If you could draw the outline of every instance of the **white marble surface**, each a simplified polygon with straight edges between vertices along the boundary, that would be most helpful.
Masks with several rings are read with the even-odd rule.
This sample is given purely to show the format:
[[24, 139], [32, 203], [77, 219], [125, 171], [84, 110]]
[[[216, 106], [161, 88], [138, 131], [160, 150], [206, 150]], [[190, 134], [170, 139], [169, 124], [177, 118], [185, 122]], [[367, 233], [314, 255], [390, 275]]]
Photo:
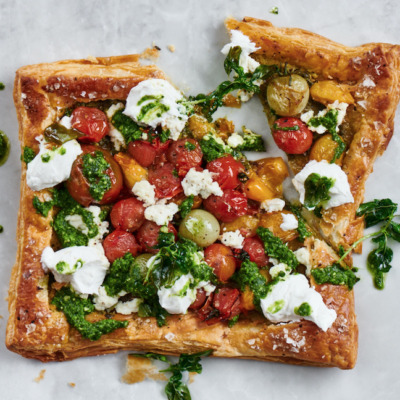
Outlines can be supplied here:
[[[0, 93], [0, 128], [9, 135], [13, 147], [9, 160], [0, 170], [0, 222], [6, 230], [0, 236], [0, 334], [0, 398], [5, 400], [34, 399], [101, 399], [122, 398], [163, 399], [163, 385], [156, 382], [147, 382], [128, 386], [120, 381], [126, 357], [124, 353], [63, 363], [42, 364], [9, 352], [4, 346], [6, 321], [8, 316], [6, 301], [8, 282], [16, 251], [15, 235], [19, 193], [20, 153], [17, 137], [17, 122], [12, 101], [12, 87], [15, 70], [22, 65], [69, 58], [82, 58], [89, 55], [104, 56], [140, 52], [153, 42], [162, 48], [159, 64], [180, 88], [192, 94], [212, 89], [225, 78], [222, 66], [223, 56], [218, 52], [228, 38], [223, 25], [224, 18], [230, 15], [240, 18], [246, 15], [267, 19], [280, 26], [295, 26], [308, 29], [348, 45], [356, 45], [371, 41], [400, 42], [400, 3], [395, 0], [375, 1], [262, 0], [258, 1], [198, 1], [61, 0], [55, 1], [0, 0], [0, 80], [6, 84], [6, 90]], [[220, 398], [239, 399], [365, 399], [400, 399], [400, 347], [399, 343], [400, 321], [400, 246], [397, 246], [386, 289], [382, 292], [373, 289], [370, 277], [365, 269], [365, 257], [356, 257], [362, 280], [356, 287], [356, 304], [360, 330], [358, 363], [353, 371], [297, 367], [259, 362], [209, 359], [203, 362], [204, 371], [191, 386], [192, 399]], [[366, 199], [389, 197], [400, 203], [399, 173], [400, 127], [397, 121], [394, 137], [385, 155], [377, 161], [374, 173], [368, 181]], [[252, 100], [234, 119], [245, 122], [249, 128], [265, 133], [271, 154], [275, 151], [258, 100]], [[46, 371], [44, 380], [37, 384], [34, 379], [44, 367]], [[272, 6], [279, 6], [279, 16], [268, 12]], [[174, 54], [166, 49], [170, 43], [177, 47]], [[68, 382], [77, 383], [75, 388], [68, 387]]]

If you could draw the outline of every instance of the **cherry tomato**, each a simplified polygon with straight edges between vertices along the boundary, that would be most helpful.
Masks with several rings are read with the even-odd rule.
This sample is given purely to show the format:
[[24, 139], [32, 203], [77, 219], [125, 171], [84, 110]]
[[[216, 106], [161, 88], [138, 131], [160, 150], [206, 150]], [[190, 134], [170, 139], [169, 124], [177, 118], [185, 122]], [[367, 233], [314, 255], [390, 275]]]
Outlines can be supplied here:
[[[123, 186], [123, 178], [121, 170], [119, 166], [108, 151], [93, 145], [82, 145], [82, 152], [74, 162], [71, 171], [70, 178], [66, 181], [66, 186], [71, 196], [79, 203], [83, 206], [86, 207], [92, 203], [104, 205], [114, 202], [117, 198]], [[94, 154], [97, 152], [101, 152], [107, 162], [111, 166], [104, 172], [110, 177], [112, 186], [108, 191], [104, 193], [103, 198], [99, 201], [95, 200], [89, 192], [90, 185], [82, 171], [83, 161], [83, 156], [86, 154]]]
[[167, 160], [171, 163], [176, 166], [178, 173], [179, 177], [184, 177], [191, 168], [197, 167], [201, 165], [202, 159], [203, 154], [199, 144], [196, 139], [181, 139], [173, 142], [169, 147], [167, 153]]
[[[160, 226], [155, 223], [151, 221], [145, 221], [141, 226], [137, 232], [136, 237], [145, 252], [153, 253], [153, 254], [158, 252], [158, 249], [153, 248], [158, 244], [158, 238], [160, 230]], [[177, 232], [173, 225], [169, 223], [168, 227], [168, 231], [172, 233], [177, 237]]]
[[273, 131], [272, 131], [275, 142], [279, 148], [289, 154], [301, 154], [307, 151], [311, 147], [313, 139], [313, 135], [306, 125], [300, 119], [288, 117], [290, 118], [281, 118], [275, 121]]
[[242, 193], [236, 190], [231, 189], [227, 189], [223, 191], [223, 195], [221, 196], [212, 195], [203, 201], [204, 207], [210, 212], [219, 220], [223, 222], [230, 222], [241, 216], [245, 215], [248, 210], [248, 205], [246, 196]]
[[151, 168], [148, 174], [148, 181], [157, 188], [155, 189], [157, 198], [170, 198], [175, 196], [179, 193], [183, 191], [179, 177], [176, 176], [176, 170], [173, 164], [169, 163], [165, 163], [163, 166]]
[[125, 231], [119, 230], [115, 230], [104, 239], [103, 244], [105, 254], [111, 264], [113, 262], [118, 258], [123, 257], [128, 251], [134, 256], [136, 256], [140, 249], [140, 246], [137, 241], [133, 234]]
[[149, 167], [154, 161], [156, 157], [157, 153], [156, 148], [152, 144], [147, 141], [141, 140], [135, 140], [137, 141], [130, 142], [128, 146], [128, 151], [135, 160], [143, 167]]
[[244, 171], [244, 167], [242, 163], [236, 160], [230, 155], [224, 157], [218, 158], [208, 163], [206, 168], [210, 171], [214, 173], [213, 180], [217, 181], [221, 189], [234, 189], [239, 186], [240, 182], [238, 178], [238, 174]]
[[172, 141], [170, 140], [164, 141], [166, 142], [161, 142], [159, 138], [155, 137], [151, 142], [151, 145], [155, 148], [156, 152], [156, 158], [154, 162], [155, 165], [162, 164], [166, 163], [167, 161], [167, 155], [166, 157], [167, 150], [169, 146]]
[[264, 245], [262, 241], [257, 237], [251, 237], [245, 239], [243, 243], [243, 250], [249, 254], [250, 261], [254, 262], [260, 267], [267, 266], [269, 259], [265, 252]]
[[100, 110], [96, 108], [82, 106], [75, 109], [72, 113], [71, 123], [71, 127], [83, 133], [85, 135], [77, 139], [80, 141], [88, 143], [96, 143], [100, 141], [104, 136], [108, 134], [110, 129], [107, 117], [105, 113]]
[[114, 228], [128, 231], [132, 232], [136, 230], [144, 223], [145, 219], [144, 212], [145, 208], [142, 202], [135, 198], [132, 197], [124, 200], [121, 200], [114, 205], [112, 209], [110, 214], [111, 222]]
[[192, 309], [196, 310], [201, 308], [204, 304], [206, 302], [207, 296], [207, 295], [203, 288], [201, 288], [197, 290], [196, 298], [194, 302], [191, 304], [189, 308]]
[[215, 274], [220, 281], [224, 282], [228, 281], [230, 277], [234, 274], [236, 267], [236, 262], [232, 250], [228, 247], [222, 244], [215, 243], [207, 247], [204, 251], [205, 262], [213, 269]]

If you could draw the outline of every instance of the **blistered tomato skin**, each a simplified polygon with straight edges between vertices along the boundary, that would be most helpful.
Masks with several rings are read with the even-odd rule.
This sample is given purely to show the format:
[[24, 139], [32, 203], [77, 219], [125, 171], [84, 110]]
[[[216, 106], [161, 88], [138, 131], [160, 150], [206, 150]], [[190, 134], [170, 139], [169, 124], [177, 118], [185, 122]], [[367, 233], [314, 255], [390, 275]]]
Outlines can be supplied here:
[[206, 301], [207, 297], [207, 295], [203, 288], [201, 288], [197, 290], [196, 298], [194, 302], [191, 304], [189, 308], [195, 310], [199, 309], [203, 306]]
[[219, 185], [223, 189], [233, 189], [237, 188], [240, 184], [238, 177], [238, 173], [244, 172], [244, 167], [242, 163], [236, 160], [230, 155], [224, 157], [218, 158], [208, 163], [206, 168], [214, 174], [213, 178]]
[[168, 149], [167, 154], [167, 160], [176, 167], [179, 176], [184, 177], [191, 168], [200, 167], [202, 160], [203, 154], [199, 144], [196, 139], [180, 139], [171, 143]]
[[[141, 226], [137, 232], [136, 237], [143, 249], [143, 251], [148, 252], [154, 254], [158, 252], [158, 249], [154, 248], [158, 245], [158, 238], [161, 227], [154, 222], [150, 221], [145, 221]], [[177, 235], [177, 231], [171, 223], [168, 226], [168, 230], [170, 233], [174, 233], [176, 239]]]
[[96, 108], [90, 107], [86, 107], [82, 106], [77, 108], [72, 112], [71, 121], [71, 127], [83, 133], [85, 135], [77, 139], [81, 142], [86, 143], [96, 143], [100, 141], [104, 136], [108, 134], [110, 129], [107, 117], [105, 113], [100, 110]]
[[248, 210], [248, 206], [247, 197], [242, 193], [236, 190], [230, 189], [224, 190], [224, 191], [222, 196], [218, 196], [212, 195], [203, 201], [204, 207], [216, 217], [216, 218], [222, 222], [230, 222], [241, 216], [245, 215]]
[[204, 252], [205, 262], [213, 269], [215, 274], [220, 281], [224, 282], [228, 281], [230, 277], [234, 274], [236, 267], [236, 263], [235, 258], [231, 249], [225, 245], [216, 243], [211, 245], [206, 248]]
[[144, 212], [145, 212], [145, 208], [142, 202], [135, 198], [132, 197], [127, 199], [121, 200], [114, 205], [112, 209], [110, 214], [111, 222], [114, 228], [128, 231], [133, 232], [140, 228], [140, 226], [144, 223], [145, 219]]
[[[87, 207], [91, 204], [98, 204], [102, 205], [114, 202], [118, 197], [123, 187], [123, 178], [121, 170], [117, 162], [116, 162], [108, 151], [93, 145], [83, 145], [81, 147], [83, 152], [77, 158], [73, 164], [70, 177], [66, 182], [66, 186], [71, 196], [80, 204], [85, 207]], [[111, 183], [111, 188], [105, 193], [100, 201], [95, 200], [90, 193], [89, 188], [90, 186], [82, 171], [83, 161], [83, 156], [88, 153], [95, 154], [97, 150], [103, 154], [104, 158], [111, 167], [106, 170], [106, 174], [110, 177]]]
[[308, 150], [311, 146], [313, 141], [313, 134], [301, 120], [297, 118], [280, 118], [274, 122], [272, 133], [275, 142], [279, 148], [289, 154], [302, 154]]
[[265, 253], [264, 245], [261, 240], [257, 237], [253, 237], [249, 238], [246, 238], [243, 243], [243, 250], [249, 254], [250, 261], [254, 262], [260, 267], [266, 266], [268, 264], [269, 260], [268, 256]]
[[174, 165], [170, 163], [165, 163], [163, 166], [151, 168], [148, 174], [148, 181], [157, 188], [155, 189], [157, 198], [171, 198], [183, 191], [181, 181], [177, 175], [176, 169]]
[[137, 255], [141, 248], [133, 234], [125, 231], [119, 230], [115, 230], [104, 239], [103, 244], [104, 251], [106, 256], [110, 263], [114, 262], [118, 258], [123, 257], [129, 251], [133, 256]]
[[143, 167], [149, 167], [154, 161], [156, 157], [157, 151], [155, 147], [147, 141], [141, 140], [135, 140], [137, 141], [130, 142], [127, 149], [130, 155]]

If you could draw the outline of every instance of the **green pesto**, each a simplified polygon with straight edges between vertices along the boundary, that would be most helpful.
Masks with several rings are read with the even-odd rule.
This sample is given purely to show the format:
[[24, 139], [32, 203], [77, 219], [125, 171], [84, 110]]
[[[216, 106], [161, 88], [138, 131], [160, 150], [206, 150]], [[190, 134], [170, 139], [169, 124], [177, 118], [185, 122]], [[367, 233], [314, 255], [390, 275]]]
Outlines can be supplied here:
[[110, 164], [106, 160], [102, 152], [97, 150], [93, 155], [89, 153], [83, 155], [82, 173], [86, 178], [89, 184], [89, 191], [94, 200], [100, 201], [103, 199], [104, 195], [111, 187], [111, 178], [105, 172], [110, 168]]
[[279, 14], [279, 10], [277, 6], [275, 6], [271, 8], [269, 12], [272, 14], [278, 15]]
[[53, 205], [53, 200], [47, 201], [40, 201], [38, 197], [35, 195], [33, 199], [33, 205], [36, 210], [37, 213], [42, 215], [43, 217], [47, 217], [50, 210], [52, 209]]
[[162, 95], [146, 95], [142, 97], [137, 103], [138, 106], [149, 100], [160, 100], [165, 97]]
[[139, 114], [137, 117], [137, 120], [146, 123], [148, 123], [154, 119], [160, 117], [166, 112], [171, 108], [157, 100], [144, 105], [143, 105]]
[[229, 146], [223, 143], [222, 139], [218, 138], [209, 132], [208, 134], [203, 137], [199, 142], [200, 146], [202, 150], [204, 159], [208, 162], [212, 161], [225, 155], [230, 154], [235, 158], [239, 158], [243, 157], [242, 153], [236, 149], [233, 149]]
[[117, 110], [114, 114], [112, 118], [112, 123], [115, 128], [122, 134], [126, 143], [127, 144], [132, 141], [136, 140], [141, 139], [143, 133], [138, 124], [129, 117], [127, 115], [123, 114], [122, 110]]
[[22, 153], [21, 160], [23, 161], [27, 164], [29, 163], [35, 158], [36, 154], [33, 149], [27, 146], [25, 146], [23, 150], [23, 155]]
[[271, 313], [269, 314], [274, 314], [278, 312], [284, 307], [285, 303], [285, 301], [283, 300], [278, 300], [273, 303], [267, 308], [267, 312]]
[[297, 131], [299, 130], [299, 126], [297, 125], [286, 127], [280, 127], [275, 123], [272, 128], [273, 130], [288, 131]]
[[71, 267], [68, 263], [64, 261], [60, 261], [60, 262], [56, 264], [56, 269], [59, 273], [64, 274], [71, 274], [75, 272], [75, 271], [83, 266], [83, 264], [82, 260], [79, 260], [78, 262]]
[[360, 280], [355, 274], [356, 269], [345, 269], [336, 263], [328, 267], [322, 268], [316, 268], [311, 271], [313, 277], [317, 284], [321, 284], [328, 283], [335, 285], [345, 285], [351, 290], [355, 284]]
[[5, 87], [4, 83], [0, 82], [0, 91], [4, 90], [5, 88]]
[[330, 189], [334, 186], [335, 180], [324, 176], [320, 176], [320, 175], [316, 173], [311, 173], [307, 178], [304, 183], [305, 193], [304, 205], [309, 209], [317, 207], [322, 206], [331, 198], [329, 193]]
[[50, 160], [51, 159], [51, 155], [47, 153], [46, 153], [42, 155], [41, 154], [41, 159], [43, 163], [48, 163]]
[[191, 210], [193, 206], [194, 202], [194, 196], [192, 195], [190, 195], [179, 205], [179, 209], [181, 217], [184, 218], [186, 217]]
[[264, 141], [261, 135], [258, 134], [244, 127], [242, 128], [243, 132], [243, 143], [235, 148], [235, 151], [249, 151], [262, 152], [266, 151]]
[[3, 226], [1, 224], [0, 226], [0, 232], [1, 234], [4, 230]]
[[305, 302], [298, 307], [296, 307], [294, 308], [294, 312], [295, 314], [303, 317], [310, 316], [312, 312], [312, 309], [309, 303]]
[[4, 164], [7, 160], [9, 155], [10, 149], [10, 143], [8, 138], [0, 129], [0, 166]]
[[236, 315], [236, 316], [229, 320], [228, 323], [228, 327], [231, 328], [239, 321], [239, 315]]
[[298, 222], [298, 226], [297, 230], [299, 234], [299, 239], [303, 242], [307, 237], [311, 237], [312, 236], [312, 232], [308, 229], [305, 221], [301, 213], [301, 206], [291, 205], [290, 208], [293, 213], [297, 218]]
[[257, 227], [257, 234], [263, 242], [266, 254], [270, 257], [276, 258], [279, 262], [284, 263], [290, 267], [291, 269], [295, 269], [298, 265], [298, 261], [293, 251], [292, 251], [283, 243], [281, 239], [273, 235], [273, 233], [267, 228], [261, 227]]
[[159, 134], [158, 135], [159, 138], [162, 143], [165, 143], [170, 137], [170, 130], [168, 129], [166, 130], [161, 130]]
[[64, 147], [60, 147], [58, 151], [60, 155], [65, 155], [66, 153], [66, 149]]
[[68, 287], [63, 287], [61, 290], [57, 291], [51, 303], [56, 306], [57, 310], [62, 311], [65, 315], [69, 324], [75, 328], [85, 338], [92, 340], [92, 341], [97, 340], [103, 335], [111, 332], [117, 329], [127, 327], [129, 321], [118, 321], [111, 319], [105, 319], [92, 323], [86, 320], [84, 317], [94, 311], [94, 306], [90, 300], [81, 298]]
[[192, 151], [196, 149], [196, 145], [188, 141], [185, 142], [185, 147], [188, 151]]

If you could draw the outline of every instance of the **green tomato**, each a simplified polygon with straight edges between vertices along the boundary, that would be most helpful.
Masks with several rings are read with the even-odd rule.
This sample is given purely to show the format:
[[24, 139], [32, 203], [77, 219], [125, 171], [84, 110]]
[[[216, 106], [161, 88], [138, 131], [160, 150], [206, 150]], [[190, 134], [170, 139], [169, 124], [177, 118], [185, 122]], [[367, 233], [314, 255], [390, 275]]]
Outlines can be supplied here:
[[147, 273], [147, 264], [148, 260], [155, 254], [146, 253], [142, 253], [144, 254], [141, 254], [135, 258], [134, 265], [138, 267], [140, 271], [142, 276], [145, 277]]
[[210, 213], [206, 211], [197, 209], [189, 212], [189, 213], [182, 221], [179, 227], [179, 234], [183, 237], [191, 240], [201, 247], [206, 247], [214, 243], [218, 239], [220, 232], [220, 226], [218, 220]]
[[295, 116], [303, 111], [308, 102], [309, 96], [309, 87], [307, 81], [302, 77], [296, 74], [291, 74], [293, 75], [279, 77], [272, 79], [267, 86], [267, 100], [270, 107], [280, 116]]

